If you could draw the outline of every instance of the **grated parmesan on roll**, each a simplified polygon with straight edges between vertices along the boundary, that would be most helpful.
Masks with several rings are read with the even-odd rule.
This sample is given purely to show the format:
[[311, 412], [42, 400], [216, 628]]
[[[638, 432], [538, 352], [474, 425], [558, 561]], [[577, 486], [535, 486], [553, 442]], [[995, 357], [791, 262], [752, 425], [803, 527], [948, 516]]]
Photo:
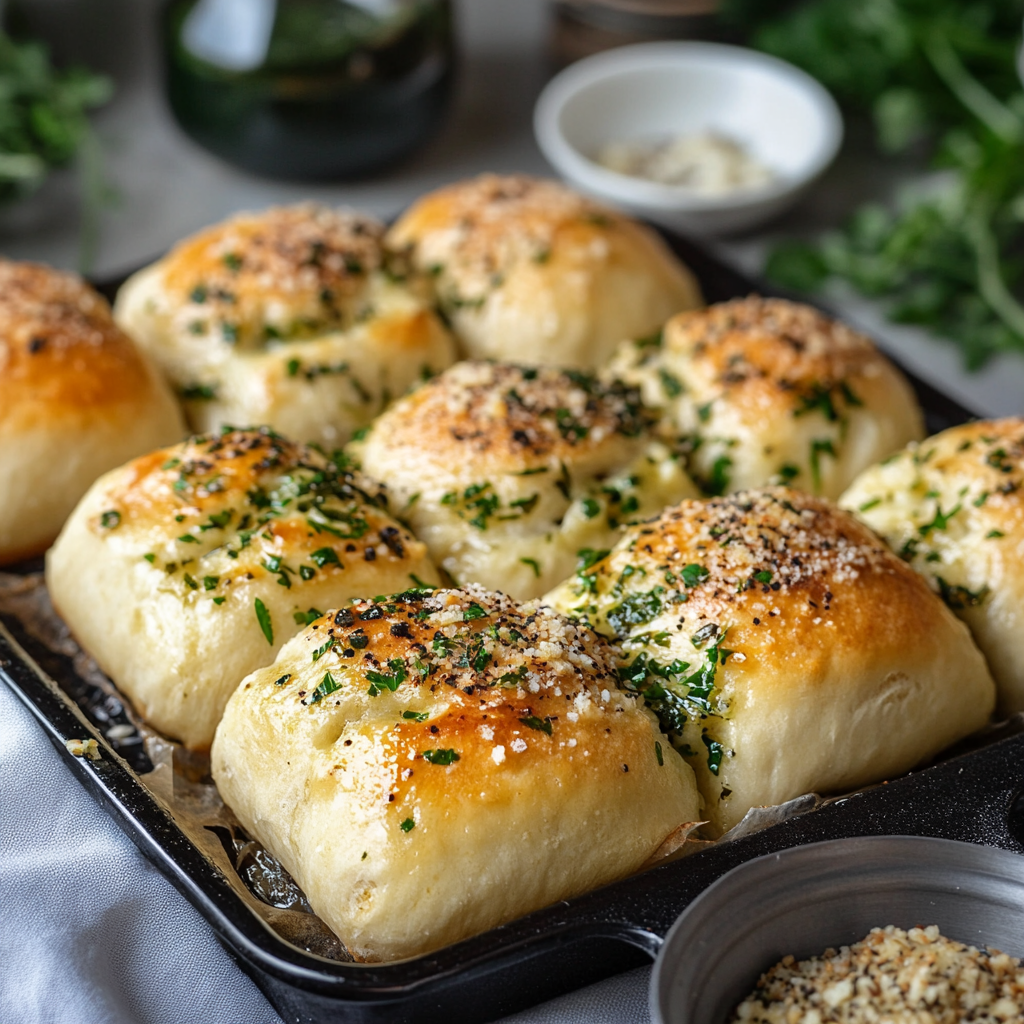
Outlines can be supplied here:
[[839, 502], [859, 517], [906, 559], [969, 627], [987, 659], [999, 688], [999, 712], [1007, 716], [1024, 710], [1024, 576], [1021, 572], [1024, 532], [1024, 419], [1011, 418], [963, 424], [910, 447], [859, 475]]
[[610, 546], [622, 524], [642, 519], [696, 492], [671, 452], [652, 436], [650, 411], [643, 406], [636, 390], [616, 382], [600, 383], [582, 372], [463, 361], [397, 403], [376, 421], [366, 438], [350, 449], [370, 474], [388, 485], [393, 511], [405, 519], [427, 545], [435, 561], [460, 583], [477, 582], [523, 600], [539, 596], [572, 571], [579, 549]]
[[362, 602], [320, 619], [284, 647], [274, 664], [251, 674], [231, 697], [212, 749], [212, 771], [219, 790], [247, 829], [275, 855], [301, 886], [315, 912], [336, 932], [357, 960], [375, 962], [420, 955], [635, 872], [688, 830], [700, 809], [692, 772], [662, 735], [652, 714], [617, 685], [612, 647], [589, 629], [545, 608], [521, 607], [501, 595], [470, 587], [460, 590], [418, 591]]
[[120, 323], [148, 352], [178, 389], [193, 429], [207, 432], [228, 424], [238, 426], [267, 424], [296, 439], [338, 448], [414, 382], [448, 366], [455, 359], [454, 342], [433, 311], [425, 284], [386, 256], [382, 243], [384, 226], [369, 217], [310, 203], [236, 215], [179, 243], [164, 258], [130, 278], [118, 295], [114, 313]]
[[650, 703], [697, 774], [712, 834], [719, 835], [738, 823], [751, 807], [777, 804], [808, 792], [846, 792], [906, 771], [987, 723], [995, 702], [995, 688], [984, 659], [965, 628], [915, 573], [854, 517], [823, 500], [782, 487], [702, 501], [687, 501], [650, 522], [630, 527], [608, 556], [579, 572], [545, 599], [564, 613], [580, 616], [624, 645], [623, 678]]
[[555, 365], [594, 369], [603, 363], [622, 339], [655, 331], [674, 313], [701, 305], [701, 296], [694, 278], [652, 230], [555, 182], [518, 175], [502, 176], [487, 174], [442, 188], [416, 201], [387, 234], [387, 244], [408, 256], [419, 270], [432, 276], [437, 300], [470, 358], [488, 358], [539, 365]]
[[687, 453], [690, 473], [708, 494], [719, 494], [779, 483], [835, 499], [861, 470], [923, 435], [923, 416], [908, 382], [868, 338], [806, 305], [752, 296], [673, 317], [662, 333], [623, 344], [606, 372], [641, 388], [647, 404], [662, 411], [664, 426]]
[[423, 546], [385, 512], [381, 488], [356, 474], [340, 471], [315, 450], [289, 442], [265, 428], [195, 437], [133, 461], [99, 479], [73, 513], [48, 557], [46, 575], [51, 599], [77, 639], [153, 727], [195, 749], [208, 748], [228, 697], [246, 674], [271, 661], [284, 642], [324, 609], [356, 597], [438, 579]]

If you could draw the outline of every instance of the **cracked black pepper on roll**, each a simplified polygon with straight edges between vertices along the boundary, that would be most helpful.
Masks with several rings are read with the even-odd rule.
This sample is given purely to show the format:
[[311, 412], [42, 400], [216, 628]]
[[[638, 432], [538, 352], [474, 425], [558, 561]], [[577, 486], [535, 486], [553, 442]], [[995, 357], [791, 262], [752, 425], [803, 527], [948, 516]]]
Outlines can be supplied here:
[[438, 189], [415, 202], [388, 232], [386, 243], [432, 279], [437, 303], [450, 322], [468, 357], [592, 369], [602, 365], [622, 339], [658, 330], [672, 314], [701, 305], [701, 293], [692, 275], [652, 229], [557, 182], [525, 176], [486, 174]]
[[641, 388], [646, 402], [662, 414], [662, 428], [685, 456], [690, 473], [708, 494], [719, 494], [780, 483], [835, 499], [861, 470], [924, 434], [922, 414], [909, 383], [869, 339], [808, 305], [750, 296], [675, 316], [660, 333], [623, 343], [606, 372]]
[[996, 690], [984, 660], [967, 631], [922, 579], [855, 518], [825, 500], [784, 488], [770, 488], [707, 500], [685, 501], [650, 522], [629, 527], [611, 552], [593, 552], [572, 578], [544, 599], [560, 610], [583, 618], [624, 646], [623, 682], [645, 697], [697, 774], [711, 833], [718, 835], [739, 822], [750, 807], [777, 804], [811, 791], [844, 792], [906, 771], [988, 722]]
[[386, 512], [383, 488], [354, 472], [340, 469], [314, 449], [288, 441], [266, 428], [196, 436], [181, 444], [153, 452], [99, 478], [72, 515], [47, 558], [47, 582], [54, 605], [80, 643], [154, 727], [193, 748], [208, 748], [226, 701], [244, 675], [271, 661], [283, 643], [323, 610], [359, 596], [438, 580], [424, 546]]
[[617, 682], [614, 648], [594, 631], [547, 608], [518, 605], [505, 596], [471, 586], [458, 590], [416, 590], [330, 612], [284, 646], [275, 663], [250, 675], [231, 697], [212, 749], [212, 770], [220, 792], [248, 830], [276, 856], [301, 886], [312, 906], [359, 961], [384, 961], [419, 955], [625, 876], [676, 847], [700, 813], [693, 773], [665, 739], [653, 715]]
[[1024, 421], [1018, 417], [963, 424], [907, 448], [860, 475], [839, 501], [881, 536], [926, 579], [960, 619], [966, 622], [989, 663], [999, 689], [999, 713], [1010, 715], [1024, 710], [1024, 575], [1020, 572], [1024, 527]]
[[602, 382], [583, 372], [475, 361], [459, 363], [398, 402], [376, 421], [365, 438], [348, 449], [367, 471], [387, 484], [394, 512], [408, 522], [436, 560], [457, 582], [478, 582], [521, 599], [537, 597], [571, 572], [580, 548], [610, 546], [621, 525], [643, 519], [696, 491], [668, 448], [652, 435], [653, 413], [644, 406], [636, 389], [616, 381]]
[[295, 439], [338, 448], [414, 382], [451, 364], [456, 358], [453, 340], [433, 310], [426, 280], [383, 249], [384, 225], [364, 215], [309, 203], [239, 214], [178, 243], [167, 256], [134, 275], [120, 290], [114, 310], [119, 323], [153, 358], [176, 387], [195, 431], [217, 430], [224, 424], [244, 425], [267, 424]]

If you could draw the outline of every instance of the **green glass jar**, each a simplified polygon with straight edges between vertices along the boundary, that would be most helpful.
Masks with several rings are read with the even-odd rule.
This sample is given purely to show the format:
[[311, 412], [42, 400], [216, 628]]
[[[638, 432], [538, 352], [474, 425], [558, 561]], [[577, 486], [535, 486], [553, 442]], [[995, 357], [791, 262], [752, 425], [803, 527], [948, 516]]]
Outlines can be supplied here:
[[406, 156], [436, 130], [449, 104], [453, 67], [451, 0], [168, 0], [163, 16], [168, 98], [177, 122], [198, 143], [227, 161], [260, 175], [291, 180], [337, 180], [362, 176]]

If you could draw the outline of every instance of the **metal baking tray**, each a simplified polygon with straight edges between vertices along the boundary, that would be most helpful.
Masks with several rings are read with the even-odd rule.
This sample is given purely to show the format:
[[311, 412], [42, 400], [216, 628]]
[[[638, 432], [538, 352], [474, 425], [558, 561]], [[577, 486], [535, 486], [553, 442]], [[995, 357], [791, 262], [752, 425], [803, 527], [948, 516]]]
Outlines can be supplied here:
[[[314, 927], [304, 941], [289, 942], [269, 923], [280, 904], [251, 882], [244, 837], [219, 824], [207, 825], [205, 844], [139, 778], [153, 767], [120, 699], [68, 654], [43, 643], [14, 616], [0, 614], [0, 676], [30, 709], [75, 774], [140, 849], [208, 921], [219, 940], [287, 1022], [327, 1024], [334, 1022], [486, 1022], [651, 961], [676, 917], [701, 892], [732, 867], [760, 855], [824, 839], [872, 835], [919, 835], [962, 840], [1024, 853], [1024, 734], [1012, 725], [996, 728], [932, 766], [852, 795], [828, 801], [747, 836], [709, 846], [688, 857], [543, 910], [427, 956], [381, 966], [340, 962], [328, 934], [319, 948]], [[697, 275], [709, 303], [759, 292], [779, 294], [731, 270], [698, 246], [672, 235], [667, 242]], [[908, 373], [925, 410], [930, 433], [971, 418], [966, 408]], [[65, 741], [92, 737], [99, 745], [98, 761], [71, 755]], [[39, 572], [40, 560], [17, 571]], [[101, 289], [110, 296], [118, 282]]]

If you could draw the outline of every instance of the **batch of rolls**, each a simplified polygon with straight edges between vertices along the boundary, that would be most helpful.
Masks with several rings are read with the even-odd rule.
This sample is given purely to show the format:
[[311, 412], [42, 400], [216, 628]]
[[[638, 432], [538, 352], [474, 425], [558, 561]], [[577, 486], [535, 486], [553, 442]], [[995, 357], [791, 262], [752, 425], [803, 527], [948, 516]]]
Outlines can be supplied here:
[[425, 196], [389, 229], [359, 214], [306, 205], [237, 216], [186, 240], [124, 285], [112, 309], [77, 278], [37, 266], [0, 261], [0, 559], [9, 563], [44, 551], [50, 596], [74, 635], [152, 726], [193, 749], [211, 748], [212, 776], [245, 827], [280, 860], [357, 961], [387, 961], [421, 954], [637, 871], [675, 853], [691, 833], [718, 838], [752, 809], [811, 792], [845, 792], [911, 769], [1000, 715], [1023, 710], [1024, 421], [974, 422], [923, 441], [923, 418], [909, 384], [865, 337], [805, 306], [755, 296], [704, 308], [694, 279], [652, 231], [553, 182], [487, 175]]

